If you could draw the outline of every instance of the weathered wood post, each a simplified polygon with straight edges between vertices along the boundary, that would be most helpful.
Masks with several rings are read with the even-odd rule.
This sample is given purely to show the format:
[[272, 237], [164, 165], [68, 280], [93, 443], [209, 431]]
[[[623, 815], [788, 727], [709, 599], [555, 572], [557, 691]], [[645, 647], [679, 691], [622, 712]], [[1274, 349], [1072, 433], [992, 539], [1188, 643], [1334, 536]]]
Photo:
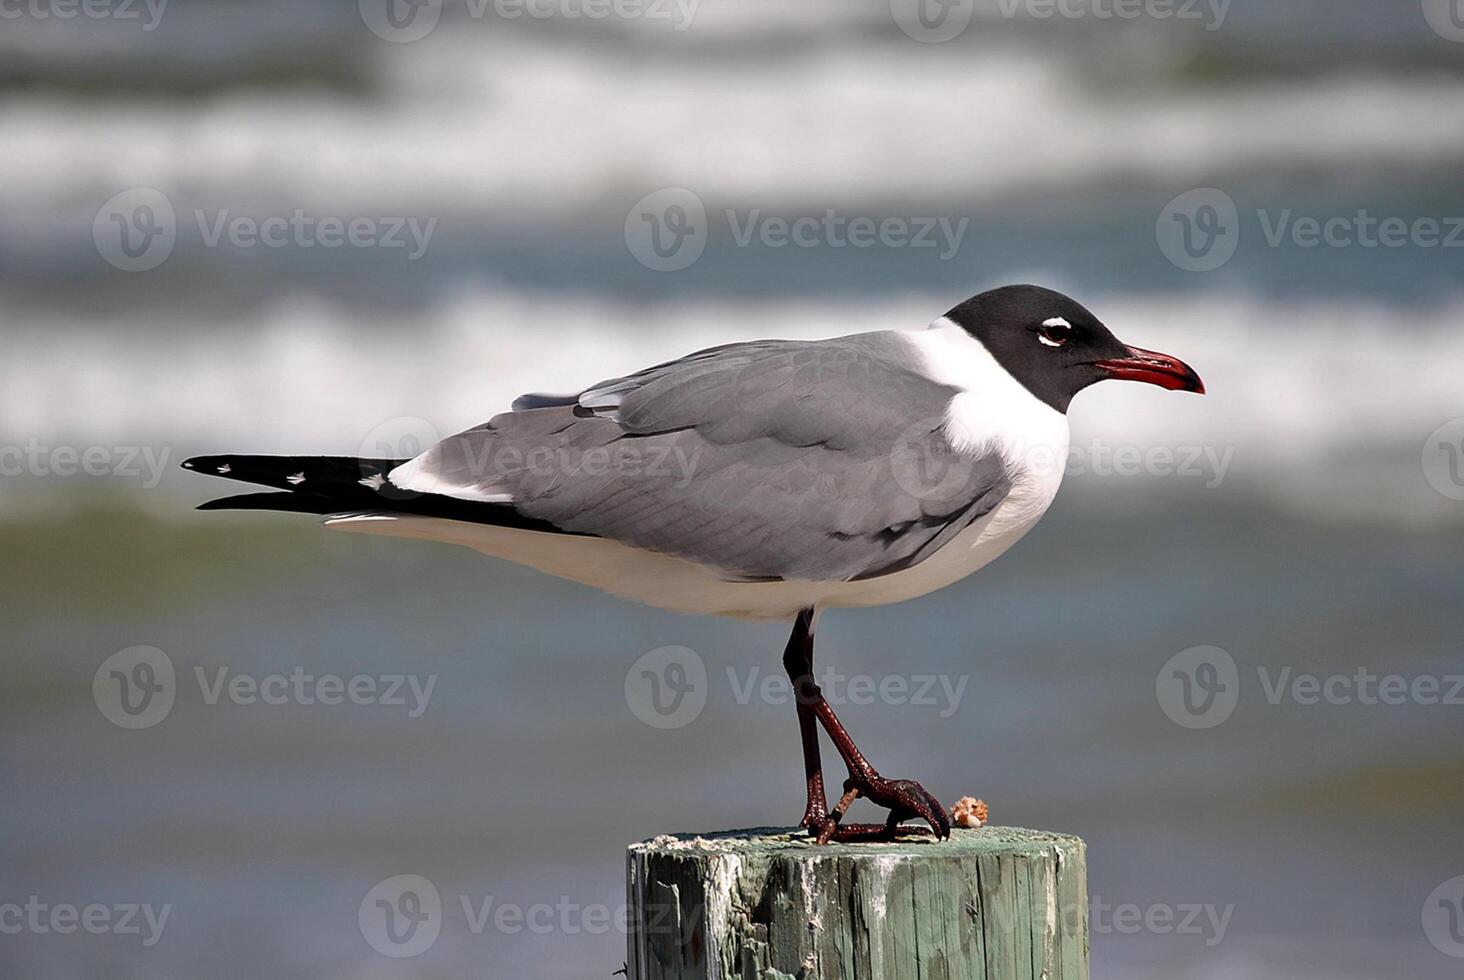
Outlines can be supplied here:
[[892, 844], [812, 844], [802, 832], [760, 829], [704, 835], [662, 836], [628, 848], [629, 980], [1039, 980], [1087, 980], [1089, 974], [1085, 846], [1079, 838], [1012, 828], [987, 827], [978, 830], [956, 829], [945, 843], [918, 839]]

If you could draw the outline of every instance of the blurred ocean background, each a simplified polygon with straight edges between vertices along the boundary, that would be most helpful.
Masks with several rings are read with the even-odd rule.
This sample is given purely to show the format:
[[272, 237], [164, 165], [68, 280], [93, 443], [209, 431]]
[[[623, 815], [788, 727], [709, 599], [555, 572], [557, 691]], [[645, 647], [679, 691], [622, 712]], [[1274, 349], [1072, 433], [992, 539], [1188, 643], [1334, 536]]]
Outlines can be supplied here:
[[[1102, 980], [1445, 980], [1462, 972], [1422, 926], [1431, 892], [1464, 870], [1464, 705], [1270, 704], [1258, 674], [1462, 674], [1464, 479], [1435, 432], [1464, 413], [1464, 253], [1457, 248], [1269, 247], [1256, 215], [1464, 217], [1464, 47], [1433, 31], [1418, 0], [1234, 0], [1222, 21], [1013, 16], [986, 2], [956, 39], [924, 44], [902, 31], [885, 0], [700, 0], [688, 21], [641, 17], [508, 16], [448, 2], [435, 31], [409, 44], [382, 39], [356, 4], [323, 0], [174, 0], [157, 20], [6, 16], [0, 39], [0, 572], [6, 635], [0, 670], [0, 902], [171, 904], [162, 938], [0, 932], [0, 975], [7, 977], [610, 977], [625, 957], [617, 928], [472, 929], [458, 902], [617, 908], [623, 901], [622, 845], [653, 834], [793, 822], [801, 812], [801, 771], [792, 706], [740, 700], [727, 670], [778, 675], [785, 627], [674, 617], [442, 545], [332, 534], [290, 515], [195, 514], [192, 506], [231, 488], [177, 469], [194, 452], [397, 453], [482, 421], [525, 390], [570, 390], [717, 342], [917, 327], [981, 288], [1029, 280], [1070, 292], [1130, 342], [1179, 354], [1206, 378], [1206, 399], [1117, 384], [1084, 393], [1072, 411], [1075, 447], [1094, 450], [1037, 530], [991, 569], [921, 601], [823, 618], [818, 661], [849, 674], [966, 678], [958, 711], [877, 702], [841, 713], [884, 773], [917, 778], [944, 800], [982, 795], [998, 822], [1076, 833], [1090, 843], [1090, 891], [1106, 906], [1233, 909], [1223, 935], [1093, 925], [1093, 975]], [[206, 704], [193, 672], [312, 673], [436, 675], [430, 707]], [[726, 213], [968, 220], [958, 249], [740, 245]], [[194, 213], [262, 219], [293, 214], [434, 222], [426, 249], [211, 246]], [[411, 960], [380, 956], [357, 926], [358, 905], [375, 882], [405, 872], [434, 881], [447, 906], [439, 941]], [[137, 644], [165, 650], [181, 678], [173, 713], [145, 731], [116, 728], [97, 710], [91, 680], [106, 657]], [[1197, 187], [1225, 190], [1243, 218], [1235, 258], [1206, 274], [1181, 270], [1158, 247], [1155, 225], [1170, 200]], [[626, 673], [643, 653], [670, 644], [694, 649], [710, 672], [707, 708], [686, 728], [652, 729], [627, 704]], [[1240, 704], [1218, 727], [1186, 729], [1161, 711], [1155, 684], [1169, 658], [1196, 644], [1223, 647], [1239, 666]], [[626, 242], [627, 215], [661, 188], [690, 189], [711, 214], [704, 254], [681, 272], [647, 269]], [[176, 211], [176, 246], [158, 268], [130, 273], [107, 261], [93, 236], [104, 203], [137, 187], [160, 191]], [[1122, 449], [1198, 459], [1191, 467], [1103, 465]], [[68, 475], [66, 460], [91, 449], [97, 472]]]

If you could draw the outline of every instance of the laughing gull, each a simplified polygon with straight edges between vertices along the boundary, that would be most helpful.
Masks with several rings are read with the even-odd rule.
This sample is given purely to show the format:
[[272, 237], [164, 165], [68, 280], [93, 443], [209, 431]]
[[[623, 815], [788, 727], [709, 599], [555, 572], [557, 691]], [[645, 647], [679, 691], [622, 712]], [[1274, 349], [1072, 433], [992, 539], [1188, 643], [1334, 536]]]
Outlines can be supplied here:
[[[939, 839], [948, 836], [951, 822], [942, 806], [916, 782], [883, 778], [859, 751], [813, 680], [813, 637], [817, 616], [825, 608], [883, 605], [927, 594], [967, 576], [1002, 554], [1039, 520], [1057, 493], [1068, 451], [1067, 408], [1079, 390], [1113, 377], [1203, 394], [1199, 375], [1175, 357], [1127, 346], [1078, 302], [1048, 289], [1025, 285], [999, 288], [964, 301], [925, 330], [874, 332], [819, 341], [757, 341], [714, 347], [567, 395], [525, 395], [508, 411], [408, 459], [223, 455], [196, 457], [184, 467], [277, 489], [206, 502], [201, 509], [264, 509], [326, 515], [326, 527], [454, 543], [674, 611], [794, 621], [782, 661], [796, 692], [808, 795], [801, 825], [820, 841], [893, 839], [907, 819], [923, 819]], [[849, 771], [842, 799], [828, 807], [820, 762], [818, 726], [822, 725]], [[890, 811], [885, 825], [844, 824], [844, 812], [860, 796]]]

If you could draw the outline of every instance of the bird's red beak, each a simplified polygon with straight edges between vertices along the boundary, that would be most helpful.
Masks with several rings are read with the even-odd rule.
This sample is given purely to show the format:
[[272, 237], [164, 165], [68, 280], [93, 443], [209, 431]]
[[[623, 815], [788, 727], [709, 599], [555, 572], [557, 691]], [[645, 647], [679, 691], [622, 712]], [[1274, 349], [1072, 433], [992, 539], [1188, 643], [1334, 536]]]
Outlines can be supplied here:
[[1095, 364], [1110, 378], [1145, 382], [1170, 390], [1179, 390], [1205, 394], [1204, 382], [1193, 369], [1179, 359], [1167, 354], [1129, 347], [1129, 357], [1099, 361]]

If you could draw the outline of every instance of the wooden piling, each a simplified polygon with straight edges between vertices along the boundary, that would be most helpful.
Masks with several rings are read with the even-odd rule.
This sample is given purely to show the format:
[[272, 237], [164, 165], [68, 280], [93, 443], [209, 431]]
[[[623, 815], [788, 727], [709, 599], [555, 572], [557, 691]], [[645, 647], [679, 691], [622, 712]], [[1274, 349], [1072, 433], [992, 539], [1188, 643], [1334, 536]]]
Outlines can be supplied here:
[[702, 835], [666, 835], [628, 848], [628, 980], [1088, 980], [1088, 934], [1085, 846], [1079, 838], [1014, 828], [955, 829], [949, 841], [910, 840], [894, 844], [813, 844], [803, 832], [763, 829]]

